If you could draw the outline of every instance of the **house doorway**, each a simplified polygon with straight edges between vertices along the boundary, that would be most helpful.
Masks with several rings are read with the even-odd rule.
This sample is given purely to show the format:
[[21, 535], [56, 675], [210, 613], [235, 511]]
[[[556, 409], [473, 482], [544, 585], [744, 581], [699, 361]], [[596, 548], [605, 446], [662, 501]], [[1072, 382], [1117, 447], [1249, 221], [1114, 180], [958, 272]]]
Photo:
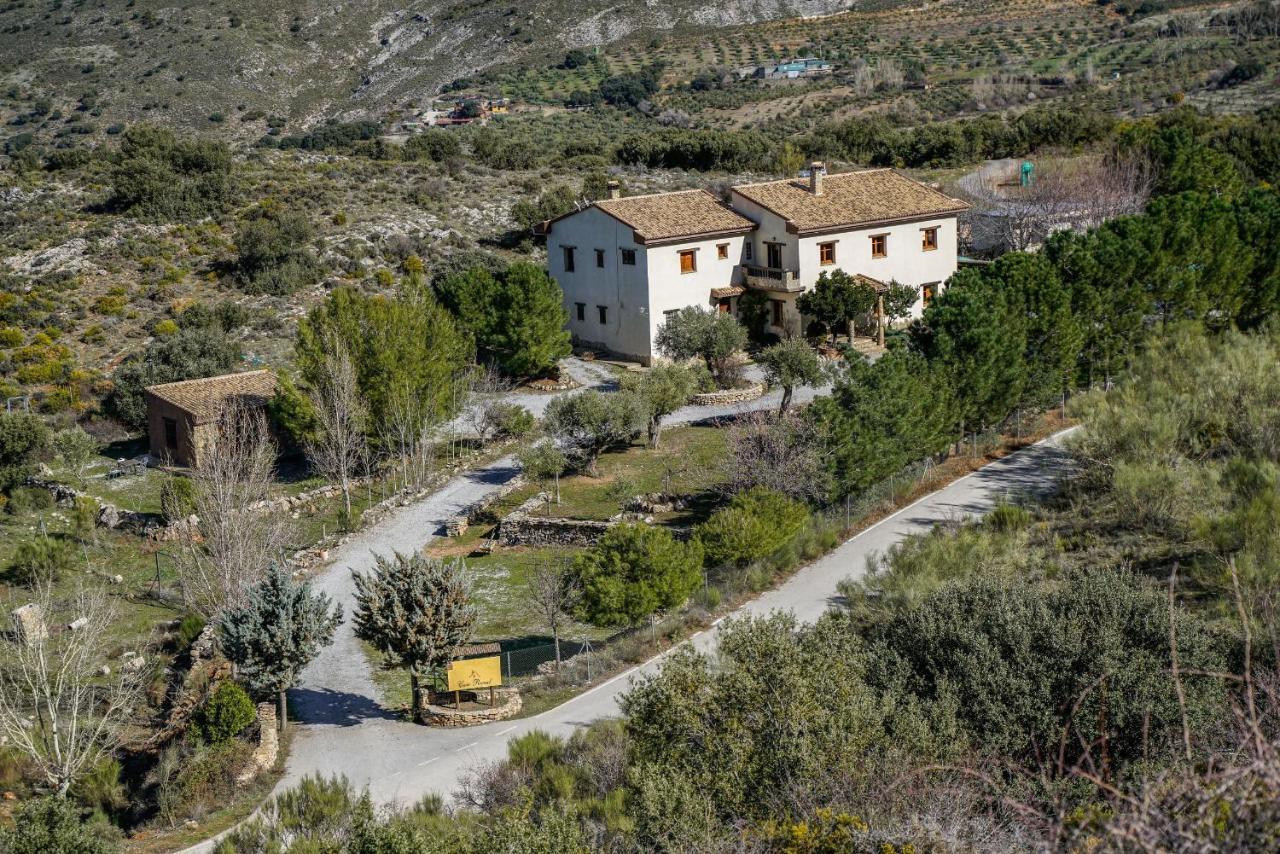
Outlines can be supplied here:
[[782, 244], [774, 243], [766, 243], [766, 264], [769, 269], [782, 269]]

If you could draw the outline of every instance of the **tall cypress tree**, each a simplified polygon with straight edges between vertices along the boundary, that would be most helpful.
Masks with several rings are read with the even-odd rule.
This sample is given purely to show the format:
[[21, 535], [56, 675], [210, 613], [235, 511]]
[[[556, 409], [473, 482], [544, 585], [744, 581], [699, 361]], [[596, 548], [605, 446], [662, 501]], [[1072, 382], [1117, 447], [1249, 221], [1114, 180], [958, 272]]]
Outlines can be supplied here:
[[219, 624], [223, 653], [236, 665], [238, 677], [255, 693], [260, 695], [275, 694], [278, 702], [280, 729], [285, 729], [287, 720], [286, 691], [295, 685], [302, 671], [319, 653], [321, 648], [332, 643], [335, 630], [342, 620], [340, 606], [333, 605], [327, 595], [312, 590], [309, 581], [295, 582], [285, 570], [273, 564], [264, 579], [249, 592], [248, 602], [242, 607], [224, 612]]

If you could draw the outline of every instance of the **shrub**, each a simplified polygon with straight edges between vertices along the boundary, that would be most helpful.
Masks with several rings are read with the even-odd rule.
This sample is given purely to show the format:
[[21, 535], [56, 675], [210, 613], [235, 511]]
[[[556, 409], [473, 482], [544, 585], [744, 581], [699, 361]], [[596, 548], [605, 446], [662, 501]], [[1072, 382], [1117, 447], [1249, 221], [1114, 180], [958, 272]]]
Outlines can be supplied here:
[[241, 357], [238, 347], [230, 341], [222, 330], [215, 327], [184, 328], [176, 335], [153, 341], [140, 357], [133, 357], [113, 374], [113, 388], [106, 401], [108, 411], [128, 427], [138, 430], [146, 426], [146, 410], [143, 390], [150, 385], [229, 373]]
[[314, 238], [314, 230], [304, 214], [293, 212], [260, 212], [256, 217], [241, 223], [235, 238], [237, 253], [235, 277], [238, 286], [247, 293], [285, 295], [313, 284], [319, 279], [320, 269], [310, 245]]
[[720, 388], [733, 387], [740, 375], [740, 366], [736, 360], [738, 354], [747, 342], [747, 332], [733, 316], [727, 313], [709, 311], [696, 306], [691, 306], [675, 312], [659, 327], [656, 339], [657, 348], [666, 356], [679, 361], [700, 357]]
[[20, 583], [33, 584], [37, 582], [56, 582], [63, 572], [69, 570], [75, 561], [76, 552], [72, 541], [59, 538], [41, 537], [32, 541], [20, 544], [8, 568], [11, 577]]
[[196, 732], [208, 744], [219, 744], [233, 738], [252, 724], [256, 716], [256, 707], [246, 691], [233, 681], [223, 681], [205, 702], [197, 716]]
[[134, 125], [124, 132], [120, 147], [120, 158], [112, 173], [113, 193], [108, 203], [110, 207], [153, 221], [171, 221], [192, 220], [221, 213], [229, 207], [235, 196], [230, 149], [223, 143], [207, 140], [180, 140], [169, 130], [147, 125]]
[[486, 406], [483, 415], [485, 431], [498, 438], [522, 438], [532, 433], [536, 423], [535, 417], [520, 404], [495, 402]]
[[37, 416], [25, 413], [0, 413], [0, 492], [6, 492], [24, 481], [27, 476], [32, 473], [35, 459], [46, 447], [49, 440], [49, 430], [43, 421]]
[[685, 601], [701, 583], [702, 546], [695, 541], [688, 544], [677, 542], [669, 531], [644, 524], [622, 524], [611, 528], [597, 544], [574, 561], [574, 572], [584, 588], [579, 611], [583, 617], [598, 625], [634, 625], [661, 609], [674, 607]]
[[786, 496], [762, 487], [757, 487], [734, 496], [729, 506], [717, 511], [704, 523], [697, 528], [695, 535], [703, 547], [708, 567], [733, 563], [740, 566], [769, 555], [794, 537], [803, 526], [809, 515], [805, 505]]
[[55, 502], [51, 493], [47, 489], [36, 487], [18, 487], [11, 491], [6, 509], [13, 515], [21, 515], [48, 510], [55, 506]]
[[200, 635], [206, 626], [205, 620], [199, 614], [186, 614], [179, 622], [176, 632], [175, 640], [179, 650], [187, 650]]
[[185, 519], [195, 512], [195, 485], [190, 479], [182, 476], [175, 475], [167, 478], [162, 484], [160, 492], [160, 502], [162, 513], [165, 519], [171, 522], [181, 519]]
[[74, 852], [78, 854], [110, 854], [118, 848], [100, 826], [82, 821], [74, 804], [67, 799], [50, 796], [24, 802], [13, 817], [13, 827], [0, 828], [0, 850], [6, 854], [48, 854], [52, 852]]

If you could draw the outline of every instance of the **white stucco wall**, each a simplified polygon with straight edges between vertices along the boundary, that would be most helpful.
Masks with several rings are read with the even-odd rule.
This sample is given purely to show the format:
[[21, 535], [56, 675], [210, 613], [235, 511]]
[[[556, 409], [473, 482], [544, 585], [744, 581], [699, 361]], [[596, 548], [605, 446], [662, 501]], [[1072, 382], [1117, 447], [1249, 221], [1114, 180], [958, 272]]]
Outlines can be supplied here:
[[[548, 269], [563, 291], [569, 329], [580, 343], [648, 363], [655, 355], [653, 340], [666, 312], [692, 305], [711, 307], [710, 289], [734, 284], [741, 261], [743, 236], [649, 247], [635, 243], [633, 229], [592, 206], [552, 224], [547, 240]], [[680, 273], [679, 252], [686, 249], [697, 250], [697, 271], [686, 274]], [[567, 272], [564, 268], [564, 247], [575, 247], [575, 271]], [[637, 263], [633, 266], [622, 264], [622, 249], [635, 249]], [[728, 258], [718, 259], [717, 244], [729, 243]], [[596, 249], [604, 250], [604, 267], [596, 266]], [[599, 305], [606, 308], [606, 323], [599, 323]], [[584, 303], [584, 320], [578, 320], [577, 303]]]
[[[690, 306], [712, 308], [711, 289], [731, 286], [739, 280], [744, 235], [653, 247], [648, 248], [650, 288], [649, 309], [649, 329], [650, 341], [654, 339], [666, 313]], [[681, 274], [679, 253], [686, 250], [696, 250], [696, 272]], [[728, 257], [723, 259], [718, 258], [718, 244], [728, 244]]]
[[[807, 289], [813, 286], [822, 272], [840, 269], [849, 274], [863, 274], [887, 283], [895, 280], [903, 284], [918, 286], [928, 283], [944, 283], [957, 269], [957, 219], [953, 217], [942, 218], [798, 239], [799, 272], [801, 284]], [[836, 264], [821, 266], [819, 245], [827, 242], [836, 242]], [[871, 236], [879, 234], [888, 234], [887, 256], [873, 259]], [[923, 251], [923, 230], [931, 227], [938, 227], [938, 249], [930, 251]], [[918, 317], [924, 308], [918, 300], [911, 316]]]
[[[632, 358], [646, 357], [649, 351], [647, 258], [644, 248], [635, 243], [633, 230], [593, 206], [553, 223], [547, 242], [549, 271], [563, 291], [569, 331], [584, 345], [602, 348]], [[564, 268], [563, 247], [575, 247], [575, 271], [567, 272]], [[622, 265], [622, 248], [636, 250], [635, 266]], [[595, 249], [605, 250], [604, 268], [596, 266]], [[598, 306], [606, 307], [606, 323], [599, 323]], [[577, 302], [585, 305], [584, 320], [578, 321]]]

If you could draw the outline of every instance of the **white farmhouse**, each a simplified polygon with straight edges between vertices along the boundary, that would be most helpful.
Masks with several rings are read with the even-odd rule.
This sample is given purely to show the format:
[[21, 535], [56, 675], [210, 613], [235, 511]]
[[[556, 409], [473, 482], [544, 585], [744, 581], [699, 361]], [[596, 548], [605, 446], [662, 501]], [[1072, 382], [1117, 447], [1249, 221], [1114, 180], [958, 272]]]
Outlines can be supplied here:
[[731, 189], [729, 206], [703, 190], [603, 199], [545, 224], [550, 272], [563, 289], [570, 330], [578, 343], [650, 364], [655, 356], [654, 338], [666, 315], [688, 306], [716, 307], [720, 311], [737, 311], [737, 298], [749, 288], [765, 292], [769, 298], [768, 331], [781, 335], [802, 333], [806, 324], [795, 304], [799, 295], [813, 287], [822, 271], [840, 270], [867, 278], [875, 287], [893, 281], [919, 288], [920, 297], [912, 312], [915, 316], [957, 268], [957, 218], [967, 205], [890, 169], [827, 175], [823, 164], [813, 164], [808, 178], [741, 185]]

